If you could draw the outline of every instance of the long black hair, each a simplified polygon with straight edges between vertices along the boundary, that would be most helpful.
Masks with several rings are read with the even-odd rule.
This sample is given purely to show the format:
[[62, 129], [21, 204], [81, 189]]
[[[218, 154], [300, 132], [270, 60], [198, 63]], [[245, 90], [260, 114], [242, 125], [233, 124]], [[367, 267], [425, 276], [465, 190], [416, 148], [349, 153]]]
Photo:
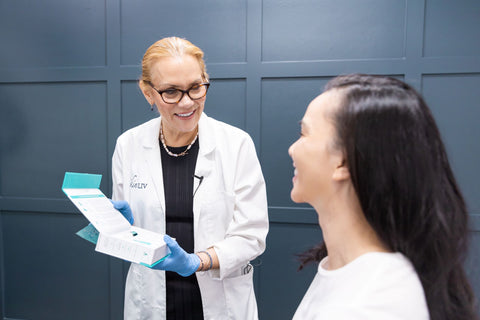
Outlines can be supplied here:
[[[336, 145], [344, 152], [345, 160], [351, 176], [351, 180], [367, 220], [381, 239], [392, 251], [403, 253], [412, 263], [423, 285], [431, 319], [476, 319], [475, 298], [463, 268], [467, 251], [468, 229], [468, 216], [465, 202], [452, 172], [441, 136], [430, 110], [422, 98], [412, 87], [397, 79], [380, 76], [353, 74], [334, 78], [326, 85], [325, 90], [339, 89], [343, 98], [342, 104], [332, 117], [336, 132]], [[303, 255], [301, 268], [308, 262], [321, 260], [327, 253], [325, 245], [321, 244]]]

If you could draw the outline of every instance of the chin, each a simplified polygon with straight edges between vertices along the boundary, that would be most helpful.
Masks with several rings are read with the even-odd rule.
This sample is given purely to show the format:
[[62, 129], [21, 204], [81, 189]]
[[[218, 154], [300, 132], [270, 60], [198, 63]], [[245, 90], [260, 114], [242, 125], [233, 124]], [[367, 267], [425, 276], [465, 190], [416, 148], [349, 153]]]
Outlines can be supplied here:
[[296, 203], [302, 203], [305, 201], [302, 201], [300, 196], [295, 192], [295, 189], [292, 189], [290, 196], [292, 201]]
[[190, 133], [196, 129], [199, 121], [197, 120], [199, 119], [191, 119], [191, 120], [187, 122], [183, 122], [179, 124], [180, 130], [185, 133]]

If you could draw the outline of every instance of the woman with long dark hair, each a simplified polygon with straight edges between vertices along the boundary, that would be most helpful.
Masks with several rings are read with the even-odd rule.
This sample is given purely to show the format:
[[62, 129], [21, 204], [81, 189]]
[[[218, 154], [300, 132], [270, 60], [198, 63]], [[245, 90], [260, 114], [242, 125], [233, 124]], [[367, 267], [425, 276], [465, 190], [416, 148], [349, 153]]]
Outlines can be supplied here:
[[296, 312], [294, 319], [458, 319], [476, 319], [475, 298], [464, 271], [463, 264], [467, 250], [468, 228], [468, 216], [465, 202], [454, 178], [440, 134], [430, 111], [423, 99], [413, 88], [399, 80], [386, 77], [354, 74], [334, 78], [326, 85], [325, 92], [311, 102], [301, 123], [303, 135], [288, 149], [295, 168], [291, 197], [294, 202], [307, 202], [315, 208], [324, 239], [323, 243], [302, 255], [302, 266], [313, 261], [320, 262], [317, 274]]

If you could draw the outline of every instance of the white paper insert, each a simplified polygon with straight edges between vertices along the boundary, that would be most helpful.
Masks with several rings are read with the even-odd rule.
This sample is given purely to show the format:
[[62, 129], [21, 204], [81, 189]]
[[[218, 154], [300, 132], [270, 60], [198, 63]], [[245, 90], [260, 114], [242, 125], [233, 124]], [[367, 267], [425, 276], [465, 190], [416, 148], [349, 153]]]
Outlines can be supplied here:
[[103, 253], [136, 263], [143, 263], [151, 266], [163, 258], [168, 254], [168, 249], [163, 239], [163, 235], [131, 225], [119, 211], [114, 208], [112, 203], [99, 189], [89, 188], [64, 188], [63, 190], [68, 197], [80, 211], [92, 224], [100, 233], [95, 251]]

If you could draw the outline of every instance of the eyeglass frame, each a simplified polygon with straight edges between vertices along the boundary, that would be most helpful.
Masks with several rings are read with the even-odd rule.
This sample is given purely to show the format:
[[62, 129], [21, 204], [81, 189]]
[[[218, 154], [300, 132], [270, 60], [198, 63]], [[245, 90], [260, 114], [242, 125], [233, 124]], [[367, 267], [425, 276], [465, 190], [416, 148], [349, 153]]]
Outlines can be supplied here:
[[[163, 93], [172, 89], [160, 90], [156, 89], [150, 81], [146, 81], [161, 97], [163, 102], [169, 104], [176, 104], [180, 102], [183, 98], [186, 93], [188, 97], [192, 100], [192, 101], [201, 99], [205, 97], [208, 91], [210, 84], [209, 82], [200, 83], [193, 86], [186, 90], [183, 90], [176, 88], [174, 90], [180, 91], [182, 93], [178, 101], [174, 102], [166, 102], [163, 96]], [[200, 86], [206, 86], [206, 90], [204, 95], [202, 97], [196, 98], [195, 99], [190, 96], [189, 91], [195, 87], [199, 87]]]

